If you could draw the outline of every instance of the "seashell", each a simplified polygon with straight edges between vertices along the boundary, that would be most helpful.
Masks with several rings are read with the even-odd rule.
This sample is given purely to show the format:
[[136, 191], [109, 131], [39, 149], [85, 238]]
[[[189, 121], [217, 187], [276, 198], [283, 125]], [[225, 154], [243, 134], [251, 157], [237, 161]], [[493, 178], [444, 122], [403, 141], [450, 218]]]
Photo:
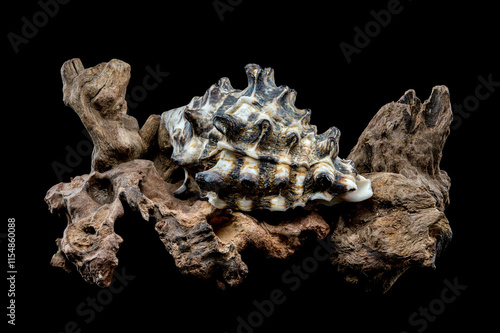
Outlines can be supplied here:
[[[245, 67], [249, 86], [243, 90], [234, 89], [227, 78], [220, 79], [218, 83], [211, 86], [202, 97], [194, 97], [188, 105], [162, 113], [162, 121], [168, 133], [173, 150], [171, 158], [186, 171], [186, 180], [195, 180], [203, 197], [207, 198], [212, 205], [219, 209], [228, 208], [249, 211], [259, 209], [268, 209], [272, 211], [283, 211], [293, 208], [310, 206], [318, 203], [330, 205], [342, 201], [362, 201], [372, 196], [370, 182], [356, 172], [353, 162], [338, 157], [340, 132], [335, 126], [318, 135], [316, 126], [310, 124], [311, 110], [295, 108], [296, 91], [288, 87], [275, 85], [273, 69], [250, 64]], [[188, 187], [183, 184], [179, 192]]]

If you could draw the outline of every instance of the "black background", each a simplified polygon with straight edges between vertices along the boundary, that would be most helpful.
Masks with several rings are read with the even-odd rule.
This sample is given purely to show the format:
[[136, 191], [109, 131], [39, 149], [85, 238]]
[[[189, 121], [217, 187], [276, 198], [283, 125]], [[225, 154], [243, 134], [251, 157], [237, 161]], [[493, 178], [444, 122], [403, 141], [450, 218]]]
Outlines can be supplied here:
[[[41, 8], [37, 1], [4, 4], [4, 71], [3, 144], [3, 216], [16, 218], [17, 279], [16, 284], [16, 329], [29, 329], [41, 332], [64, 332], [66, 323], [74, 321], [82, 332], [128, 331], [138, 324], [141, 331], [236, 332], [238, 315], [245, 319], [255, 308], [253, 300], [262, 301], [276, 288], [284, 290], [286, 299], [254, 332], [415, 332], [423, 326], [410, 326], [409, 315], [441, 297], [445, 279], [468, 287], [425, 328], [425, 332], [486, 331], [495, 328], [498, 297], [498, 274], [496, 268], [498, 218], [490, 213], [496, 201], [497, 114], [500, 91], [493, 92], [450, 133], [440, 166], [452, 177], [451, 203], [446, 212], [454, 233], [451, 244], [437, 262], [437, 270], [412, 269], [405, 273], [386, 294], [368, 294], [345, 284], [326, 262], [292, 293], [282, 279], [282, 273], [308, 256], [316, 244], [310, 243], [301, 253], [288, 262], [264, 262], [260, 257], [246, 258], [251, 274], [240, 288], [223, 292], [216, 289], [212, 282], [192, 280], [179, 274], [151, 224], [130, 212], [115, 224], [117, 233], [125, 239], [118, 254], [120, 271], [135, 277], [88, 324], [75, 310], [88, 297], [96, 297], [100, 288], [86, 284], [77, 273], [67, 273], [48, 264], [57, 248], [54, 240], [62, 235], [66, 220], [50, 214], [43, 199], [48, 189], [59, 181], [51, 163], [65, 163], [67, 145], [74, 148], [86, 138], [79, 117], [62, 102], [60, 67], [68, 59], [79, 57], [86, 68], [116, 58], [131, 64], [132, 74], [128, 90], [141, 85], [148, 66], [170, 74], [128, 113], [137, 118], [141, 126], [148, 116], [187, 104], [193, 96], [199, 96], [221, 77], [229, 77], [234, 88], [246, 88], [245, 65], [250, 62], [274, 68], [277, 84], [290, 86], [298, 92], [296, 107], [312, 109], [312, 121], [321, 132], [333, 125], [342, 130], [340, 157], [346, 157], [372, 116], [386, 103], [397, 100], [408, 89], [415, 89], [421, 100], [427, 99], [434, 85], [447, 85], [454, 105], [475, 94], [479, 76], [500, 81], [498, 61], [498, 16], [492, 3], [448, 1], [400, 1], [402, 9], [348, 63], [339, 46], [342, 41], [354, 45], [355, 27], [362, 29], [374, 19], [370, 12], [386, 9], [389, 1], [344, 2], [232, 0], [232, 11], [224, 11], [222, 21], [211, 1], [134, 2], [116, 1], [72, 1], [59, 7], [56, 14], [38, 27], [38, 32], [15, 51], [7, 36], [11, 32], [22, 35], [23, 17], [30, 21]], [[72, 172], [63, 174], [63, 179], [90, 172], [89, 155]], [[6, 283], [1, 306], [5, 310], [7, 287]], [[2, 252], [6, 259], [6, 240], [2, 237]]]

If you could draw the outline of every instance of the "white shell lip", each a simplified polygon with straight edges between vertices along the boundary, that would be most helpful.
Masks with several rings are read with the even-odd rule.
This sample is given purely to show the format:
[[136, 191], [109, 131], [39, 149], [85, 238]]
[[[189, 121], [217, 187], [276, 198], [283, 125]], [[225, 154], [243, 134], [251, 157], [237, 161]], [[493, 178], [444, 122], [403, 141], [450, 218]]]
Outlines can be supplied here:
[[269, 211], [285, 211], [287, 210], [286, 203], [285, 199], [279, 193], [279, 195], [272, 198], [271, 198]]
[[225, 201], [220, 199], [216, 193], [212, 192], [208, 192], [206, 196], [207, 196], [208, 200], [214, 207], [218, 209], [222, 209], [226, 208], [227, 204]]
[[247, 211], [247, 212], [252, 210], [253, 203], [251, 200], [247, 200], [245, 196], [244, 198], [238, 200], [237, 203], [239, 209], [243, 211]]
[[373, 191], [371, 185], [371, 181], [368, 179], [358, 174], [359, 179], [356, 183], [357, 189], [353, 191], [348, 192], [338, 195], [339, 199], [343, 201], [350, 202], [359, 202], [368, 199], [373, 196]]

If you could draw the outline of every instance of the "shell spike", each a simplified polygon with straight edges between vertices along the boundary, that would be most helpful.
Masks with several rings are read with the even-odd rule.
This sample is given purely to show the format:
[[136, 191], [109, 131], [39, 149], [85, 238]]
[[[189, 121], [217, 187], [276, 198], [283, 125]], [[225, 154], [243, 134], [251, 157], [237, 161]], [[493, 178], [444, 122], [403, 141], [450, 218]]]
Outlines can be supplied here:
[[335, 127], [331, 127], [325, 132], [318, 136], [319, 145], [318, 147], [323, 155], [328, 156], [333, 159], [337, 158], [338, 150], [338, 144], [340, 137], [340, 131]]
[[276, 98], [282, 106], [287, 106], [291, 108], [293, 108], [295, 104], [297, 92], [293, 89], [291, 89], [287, 86], [281, 86], [282, 90], [278, 96]]
[[300, 135], [298, 132], [292, 131], [287, 133], [286, 132], [285, 138], [284, 136], [286, 151], [286, 155], [288, 155], [290, 151], [292, 151], [299, 143], [300, 139]]
[[216, 115], [213, 119], [213, 124], [218, 131], [227, 137], [229, 137], [237, 135], [240, 127], [241, 127], [241, 125], [237, 119], [232, 116], [227, 114], [222, 114], [224, 115]]
[[217, 192], [222, 188], [223, 188], [224, 180], [225, 175], [219, 172], [212, 170], [201, 172], [196, 174], [195, 179], [201, 190]]
[[341, 133], [339, 129], [334, 126], [330, 128], [324, 133], [327, 134], [328, 138], [337, 141], [340, 139]]
[[300, 120], [300, 122], [303, 127], [307, 127], [310, 126], [311, 113], [311, 109], [306, 109], [302, 111], [304, 111], [304, 114]]
[[320, 190], [324, 191], [331, 187], [334, 183], [334, 175], [327, 171], [324, 171], [319, 173], [315, 176], [315, 180], [318, 185]]
[[197, 126], [196, 117], [196, 110], [195, 110], [187, 108], [184, 111], [184, 118], [190, 122], [190, 123], [194, 130], [195, 129], [199, 126]]
[[271, 133], [273, 127], [269, 119], [260, 119], [256, 124], [256, 125], [259, 129], [260, 133], [260, 138], [258, 139], [262, 139], [263, 136], [268, 135]]
[[228, 92], [234, 90], [234, 89], [231, 84], [229, 79], [227, 77], [222, 77], [218, 82], [218, 86], [221, 88], [219, 89], [226, 91], [224, 92]]
[[277, 88], [275, 83], [274, 74], [274, 70], [270, 68], [263, 69], [258, 65], [254, 64], [250, 64], [246, 66], [246, 71], [248, 82], [248, 86], [244, 95], [247, 96], [254, 96], [257, 94], [264, 98], [268, 93], [274, 94], [274, 90]]
[[267, 84], [274, 87], [276, 86], [275, 81], [274, 74], [274, 70], [271, 68], [265, 68], [266, 76], [266, 80]]
[[247, 76], [248, 84], [248, 88], [247, 86], [245, 96], [254, 96], [256, 92], [257, 88], [257, 80], [262, 70], [260, 66], [255, 64], [248, 64], [245, 68]]

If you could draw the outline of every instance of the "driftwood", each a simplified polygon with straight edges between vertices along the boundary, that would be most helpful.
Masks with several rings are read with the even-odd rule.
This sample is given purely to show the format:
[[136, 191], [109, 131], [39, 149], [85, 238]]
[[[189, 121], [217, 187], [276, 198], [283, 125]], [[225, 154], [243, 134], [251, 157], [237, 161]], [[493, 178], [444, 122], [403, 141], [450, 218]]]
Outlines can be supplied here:
[[85, 69], [79, 59], [73, 59], [68, 61], [62, 66], [61, 73], [63, 84], [63, 101], [77, 113], [92, 139], [94, 146], [92, 157], [92, 170], [101, 172], [109, 169], [121, 163], [140, 158], [146, 154], [159, 125], [159, 116], [152, 115], [140, 130], [135, 117], [126, 114], [127, 110], [125, 98], [126, 90], [130, 77], [130, 66], [125, 62], [114, 59], [107, 63], [102, 63], [94, 67]]
[[386, 291], [403, 272], [412, 266], [430, 267], [435, 268], [436, 257], [451, 239], [452, 232], [443, 210], [449, 202], [450, 177], [439, 168], [443, 148], [452, 119], [452, 114], [448, 90], [445, 86], [438, 86], [433, 89], [430, 98], [423, 103], [416, 97], [414, 90], [410, 90], [397, 102], [388, 104], [381, 108], [363, 132], [348, 158], [353, 160], [359, 171], [367, 178], [371, 180], [374, 194], [370, 199], [346, 207], [331, 237], [336, 248], [331, 257], [332, 262], [350, 281], [363, 284], [369, 289], [374, 288]]
[[[449, 201], [450, 178], [438, 167], [452, 117], [448, 91], [444, 86], [435, 87], [429, 99], [422, 104], [411, 89], [399, 101], [387, 104], [375, 116], [361, 136], [348, 158], [353, 160], [359, 172], [372, 181], [373, 198], [359, 203], [345, 203], [317, 211], [297, 210], [288, 214], [271, 212], [258, 214], [216, 209], [191, 191], [184, 197], [178, 198], [172, 194], [181, 185], [176, 176], [180, 170], [170, 158], [171, 148], [159, 115], [151, 115], [141, 129], [135, 118], [127, 114], [125, 94], [130, 75], [130, 66], [118, 59], [85, 69], [79, 59], [72, 59], [64, 64], [61, 71], [63, 82], [63, 101], [78, 113], [94, 144], [90, 174], [75, 177], [68, 183], [57, 184], [48, 191], [45, 199], [51, 211], [66, 214], [68, 221], [63, 237], [57, 240], [58, 250], [52, 259], [52, 265], [69, 270], [76, 268], [86, 281], [104, 287], [109, 285], [118, 262], [116, 255], [123, 239], [114, 232], [114, 225], [124, 213], [125, 205], [138, 212], [143, 219], [154, 222], [160, 239], [182, 273], [215, 280], [221, 288], [238, 286], [249, 272], [240, 254], [246, 251], [261, 252], [266, 258], [286, 259], [300, 249], [308, 238], [331, 238], [333, 246], [331, 261], [345, 277], [347, 281], [364, 285], [368, 289], [388, 290], [397, 278], [411, 266], [434, 267], [436, 258], [451, 239], [451, 230], [443, 211]], [[338, 221], [329, 219], [328, 209], [340, 212]]]

